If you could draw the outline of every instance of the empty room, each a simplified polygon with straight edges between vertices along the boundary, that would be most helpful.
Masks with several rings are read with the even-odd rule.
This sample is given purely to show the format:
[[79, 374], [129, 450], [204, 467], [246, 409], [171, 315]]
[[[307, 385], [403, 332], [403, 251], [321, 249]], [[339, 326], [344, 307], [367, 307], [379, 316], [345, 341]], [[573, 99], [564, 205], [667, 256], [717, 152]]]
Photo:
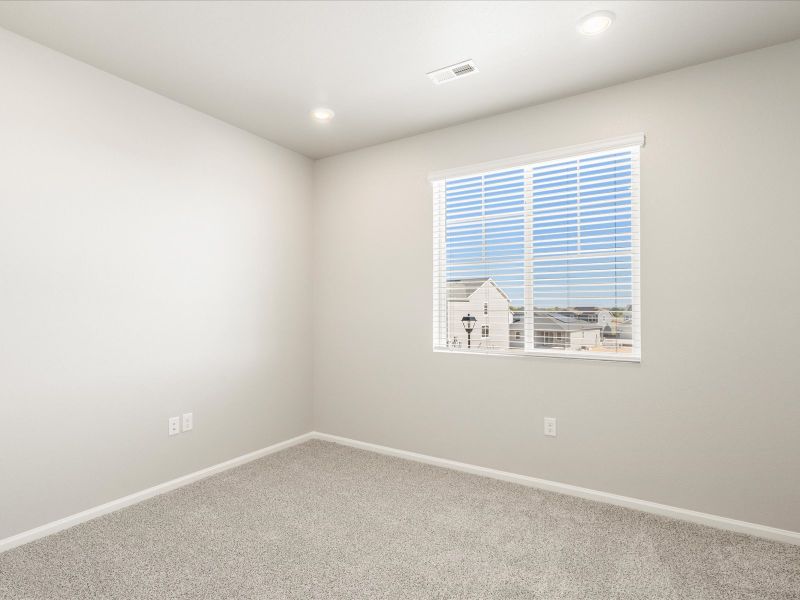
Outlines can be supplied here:
[[0, 1], [0, 600], [800, 600], [800, 299], [800, 1]]

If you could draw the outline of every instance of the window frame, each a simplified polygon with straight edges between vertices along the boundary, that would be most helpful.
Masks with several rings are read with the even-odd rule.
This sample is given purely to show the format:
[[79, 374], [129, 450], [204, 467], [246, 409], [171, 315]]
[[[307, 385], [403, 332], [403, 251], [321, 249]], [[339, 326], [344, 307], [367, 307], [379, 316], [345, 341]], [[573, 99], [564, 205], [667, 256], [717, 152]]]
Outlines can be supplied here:
[[[600, 352], [562, 350], [556, 351], [534, 347], [533, 319], [526, 318], [523, 337], [524, 351], [488, 351], [482, 348], [469, 349], [449, 347], [447, 336], [446, 238], [445, 230], [446, 220], [444, 209], [446, 203], [444, 187], [447, 180], [488, 174], [517, 167], [532, 168], [548, 162], [617, 150], [629, 150], [635, 155], [636, 165], [641, 166], [640, 149], [645, 145], [645, 134], [636, 134], [542, 152], [431, 173], [429, 179], [433, 187], [434, 263], [433, 276], [433, 351], [455, 354], [474, 354], [515, 357], [573, 358], [619, 362], [640, 363], [642, 359], [641, 306], [641, 241], [640, 237], [641, 217], [641, 175], [639, 169], [635, 169], [631, 176], [631, 251], [632, 291], [631, 324], [632, 332], [632, 353]], [[526, 241], [526, 260], [524, 290], [526, 315], [533, 305], [532, 265], [528, 260], [528, 245]], [[527, 240], [532, 228], [530, 221], [530, 210], [525, 209], [525, 235]]]

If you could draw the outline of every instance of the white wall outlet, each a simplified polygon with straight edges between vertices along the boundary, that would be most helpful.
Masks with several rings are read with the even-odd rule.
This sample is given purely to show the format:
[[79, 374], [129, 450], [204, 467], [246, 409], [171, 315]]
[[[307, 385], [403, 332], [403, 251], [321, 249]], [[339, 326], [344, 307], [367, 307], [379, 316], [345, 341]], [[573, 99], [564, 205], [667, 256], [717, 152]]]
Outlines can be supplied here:
[[182, 415], [182, 431], [184, 432], [189, 431], [193, 429], [193, 413], [189, 412]]
[[180, 433], [180, 418], [176, 416], [169, 418], [169, 427], [168, 431], [170, 436], [175, 435]]
[[548, 417], [544, 417], [544, 435], [546, 436], [557, 437], [557, 423], [556, 418]]

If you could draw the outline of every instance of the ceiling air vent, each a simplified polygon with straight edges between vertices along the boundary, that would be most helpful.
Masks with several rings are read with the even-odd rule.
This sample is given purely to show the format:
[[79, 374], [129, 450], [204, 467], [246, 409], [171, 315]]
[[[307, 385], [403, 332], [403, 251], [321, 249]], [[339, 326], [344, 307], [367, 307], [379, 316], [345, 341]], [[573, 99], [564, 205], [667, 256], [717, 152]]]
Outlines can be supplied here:
[[476, 65], [472, 60], [467, 60], [456, 64], [430, 72], [426, 75], [436, 84], [439, 85], [478, 72]]

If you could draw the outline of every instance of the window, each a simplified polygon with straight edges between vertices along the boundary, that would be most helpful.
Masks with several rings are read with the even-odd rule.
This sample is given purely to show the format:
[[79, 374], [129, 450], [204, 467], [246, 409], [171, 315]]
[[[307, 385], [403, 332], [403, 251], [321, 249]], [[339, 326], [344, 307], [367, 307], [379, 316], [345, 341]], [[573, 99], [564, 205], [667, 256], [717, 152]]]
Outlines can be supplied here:
[[[638, 361], [641, 354], [639, 284], [639, 152], [645, 136], [638, 135], [431, 175], [434, 195], [434, 303], [433, 326], [434, 349], [507, 354], [551, 355]], [[482, 309], [494, 332], [491, 346], [468, 345], [463, 317]], [[481, 338], [489, 337], [489, 326], [481, 325]]]

